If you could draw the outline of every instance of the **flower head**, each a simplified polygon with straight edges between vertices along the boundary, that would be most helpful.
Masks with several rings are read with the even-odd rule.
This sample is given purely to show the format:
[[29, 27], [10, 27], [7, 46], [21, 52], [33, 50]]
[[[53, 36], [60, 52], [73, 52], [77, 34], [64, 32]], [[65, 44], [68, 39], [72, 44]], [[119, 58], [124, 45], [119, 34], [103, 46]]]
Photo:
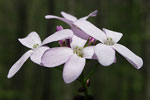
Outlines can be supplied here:
[[72, 39], [72, 41], [70, 45], [72, 47], [58, 47], [52, 48], [46, 51], [43, 56], [42, 59], [42, 64], [47, 67], [55, 67], [65, 63], [63, 71], [63, 78], [65, 82], [66, 83], [70, 83], [77, 79], [80, 75], [81, 74], [86, 62], [86, 59], [92, 59], [94, 52], [94, 46], [92, 46], [84, 47], [84, 46], [87, 41], [80, 38], [74, 35]]
[[143, 62], [142, 58], [141, 58], [133, 53], [133, 52], [129, 50], [129, 49], [122, 45], [117, 43], [121, 38], [122, 37], [122, 33], [112, 31], [107, 29], [103, 29], [103, 31], [98, 28], [94, 25], [85, 20], [81, 20], [83, 21], [78, 21], [74, 23], [75, 25], [88, 34], [97, 40], [101, 42], [102, 43], [97, 44], [94, 50], [99, 62], [104, 66], [108, 66], [115, 62], [116, 60], [115, 55], [115, 51], [119, 52], [120, 54], [126, 58], [129, 63], [131, 63], [134, 67], [138, 69], [142, 67], [143, 63]]
[[122, 33], [116, 32], [106, 29], [103, 28], [103, 31], [106, 36], [106, 37], [102, 42], [104, 43], [100, 43], [96, 45], [95, 50], [95, 54], [97, 55], [98, 59], [98, 60], [102, 65], [107, 66], [111, 65], [112, 63], [116, 62], [115, 51], [119, 52], [119, 53], [127, 59], [128, 62], [129, 60], [129, 64], [130, 63], [137, 69], [141, 68], [143, 64], [143, 60], [139, 57], [136, 55], [131, 51], [129, 49], [122, 45], [117, 43], [121, 38], [123, 36]]
[[[29, 50], [14, 64], [9, 71], [9, 72], [7, 77], [10, 78], [14, 76], [19, 70], [28, 58], [30, 57], [31, 60], [35, 63], [41, 65], [41, 58], [44, 52], [50, 48], [46, 46], [44, 46], [44, 45], [51, 42], [56, 41], [63, 39], [72, 37], [73, 33], [71, 30], [67, 29], [60, 31], [55, 33], [47, 38], [42, 42], [41, 41], [41, 40], [39, 36], [36, 32], [33, 32], [29, 33], [29, 35], [24, 38], [17, 39], [21, 42], [21, 44], [31, 49], [32, 50]], [[62, 35], [64, 32], [64, 36]]]

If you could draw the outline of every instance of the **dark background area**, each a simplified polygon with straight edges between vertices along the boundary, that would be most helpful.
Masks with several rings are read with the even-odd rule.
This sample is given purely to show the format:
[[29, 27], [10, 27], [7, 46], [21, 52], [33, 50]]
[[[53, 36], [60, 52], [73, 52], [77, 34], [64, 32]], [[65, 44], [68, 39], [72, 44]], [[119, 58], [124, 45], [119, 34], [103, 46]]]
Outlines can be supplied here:
[[[122, 32], [124, 36], [119, 42], [127, 47], [135, 53], [143, 58], [144, 62], [144, 66], [138, 71], [121, 56], [117, 52], [117, 63], [112, 65], [108, 67], [102, 67], [99, 63], [99, 67], [94, 75], [91, 79], [90, 93], [94, 96], [95, 100], [150, 100], [150, 0], [0, 0], [0, 100], [73, 100], [73, 97], [78, 94], [77, 90], [80, 84], [76, 81], [71, 84], [65, 84], [62, 78], [62, 72], [54, 68], [46, 68], [36, 65], [32, 61], [28, 60], [23, 66], [19, 72], [11, 79], [7, 79], [8, 72], [11, 67], [22, 55], [27, 50], [26, 47], [22, 46], [17, 39], [21, 37], [25, 37], [29, 32], [33, 31], [37, 31], [42, 39], [42, 40], [46, 37], [55, 32], [56, 25], [62, 25], [66, 28], [69, 28], [66, 24], [60, 21], [56, 20], [46, 20], [43, 16], [50, 14], [61, 16], [59, 12], [64, 11], [76, 16], [79, 18], [87, 15], [91, 12], [97, 9], [99, 11], [97, 17], [88, 19], [99, 28], [103, 28], [104, 27], [115, 31]], [[93, 66], [97, 66], [97, 61], [87, 63], [85, 70], [89, 69]], [[58, 44], [56, 43], [51, 45], [54, 46]]]

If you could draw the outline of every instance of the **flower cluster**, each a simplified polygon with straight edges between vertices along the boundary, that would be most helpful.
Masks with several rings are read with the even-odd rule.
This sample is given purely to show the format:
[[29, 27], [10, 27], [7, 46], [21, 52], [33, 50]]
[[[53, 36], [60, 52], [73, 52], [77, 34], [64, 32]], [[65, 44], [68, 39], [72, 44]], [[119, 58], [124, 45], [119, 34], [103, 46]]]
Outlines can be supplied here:
[[[78, 19], [77, 18], [67, 13], [63, 12], [61, 12], [62, 17], [55, 16], [53, 15], [48, 15], [44, 17], [47, 19], [57, 19], [62, 21], [66, 23], [70, 26], [70, 29], [65, 29], [64, 30], [62, 26], [57, 26], [56, 32], [51, 35], [41, 42], [41, 40], [39, 36], [36, 32], [31, 32], [27, 37], [18, 39], [21, 44], [31, 49], [31, 50], [27, 51], [10, 69], [8, 74], [8, 78], [9, 78], [13, 77], [16, 73], [22, 66], [29, 57], [35, 63], [41, 65], [39, 66], [47, 67], [51, 67], [49, 68], [60, 66], [58, 65], [64, 64], [63, 73], [63, 78], [65, 82], [66, 83], [70, 83], [77, 79], [81, 74], [83, 70], [86, 63], [86, 59], [94, 60], [97, 59], [100, 64], [104, 66], [108, 66], [116, 62], [116, 60], [115, 51], [116, 51], [122, 55], [130, 63], [137, 69], [141, 68], [143, 64], [143, 60], [138, 56], [134, 54], [134, 53], [124, 46], [120, 44], [118, 44], [118, 42], [124, 34], [117, 32], [113, 31], [103, 28], [102, 30], [98, 28], [90, 22], [86, 20], [90, 17], [93, 17], [97, 15], [97, 10], [86, 16]], [[60, 47], [55, 47], [51, 48], [45, 45], [52, 42], [56, 42], [57, 41], [60, 45]]]

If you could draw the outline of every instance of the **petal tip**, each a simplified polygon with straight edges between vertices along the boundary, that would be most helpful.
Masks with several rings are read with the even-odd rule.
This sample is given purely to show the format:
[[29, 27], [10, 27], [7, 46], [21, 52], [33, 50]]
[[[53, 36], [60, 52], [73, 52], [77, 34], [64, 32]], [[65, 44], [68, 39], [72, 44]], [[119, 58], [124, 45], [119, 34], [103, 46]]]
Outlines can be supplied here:
[[73, 82], [75, 80], [68, 79], [63, 73], [63, 79], [66, 84], [69, 84]]
[[9, 79], [13, 77], [12, 75], [8, 74], [7, 77]]
[[98, 10], [95, 10], [92, 14], [92, 16], [97, 16], [98, 12]]
[[136, 67], [135, 65], [135, 68], [138, 69], [142, 68], [143, 64], [143, 61], [141, 57], [139, 63]]
[[46, 14], [45, 19], [49, 19], [49, 15], [47, 15]]

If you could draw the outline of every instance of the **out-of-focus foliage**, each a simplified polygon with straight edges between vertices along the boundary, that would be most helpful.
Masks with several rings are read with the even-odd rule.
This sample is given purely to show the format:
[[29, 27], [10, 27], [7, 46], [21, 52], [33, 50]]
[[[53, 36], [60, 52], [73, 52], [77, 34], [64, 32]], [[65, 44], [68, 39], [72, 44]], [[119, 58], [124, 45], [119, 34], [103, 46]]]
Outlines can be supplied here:
[[[55, 32], [56, 25], [63, 25], [66, 29], [68, 26], [62, 22], [57, 20], [47, 20], [43, 17], [48, 14], [52, 14], [60, 16], [60, 12], [63, 11], [70, 13], [78, 17], [86, 16], [89, 13], [97, 9], [99, 10], [97, 17], [88, 19], [93, 23], [100, 28], [104, 27], [112, 30], [122, 32], [124, 36], [120, 41], [120, 43], [125, 45], [133, 51], [144, 59], [144, 64], [143, 69], [137, 70], [131, 65], [121, 56], [118, 54], [116, 54], [117, 58], [117, 63], [112, 65], [109, 67], [102, 67], [101, 64], [92, 78], [91, 83], [90, 91], [94, 96], [95, 100], [150, 100], [150, 34], [150, 0], [0, 0], [0, 100], [73, 100], [73, 97], [78, 94], [77, 90], [80, 84], [76, 81], [71, 84], [65, 84], [62, 78], [62, 72], [54, 68], [44, 68], [35, 64], [29, 60], [25, 63], [21, 70], [11, 79], [7, 79], [7, 74], [10, 68], [21, 56], [26, 50], [25, 47], [20, 44], [17, 39], [20, 37], [25, 37], [29, 32], [33, 31], [37, 31], [43, 40], [47, 36]], [[86, 66], [85, 71], [90, 70], [92, 66], [97, 66], [97, 60], [92, 62], [88, 62]], [[56, 43], [51, 45], [54, 46], [58, 44]]]

